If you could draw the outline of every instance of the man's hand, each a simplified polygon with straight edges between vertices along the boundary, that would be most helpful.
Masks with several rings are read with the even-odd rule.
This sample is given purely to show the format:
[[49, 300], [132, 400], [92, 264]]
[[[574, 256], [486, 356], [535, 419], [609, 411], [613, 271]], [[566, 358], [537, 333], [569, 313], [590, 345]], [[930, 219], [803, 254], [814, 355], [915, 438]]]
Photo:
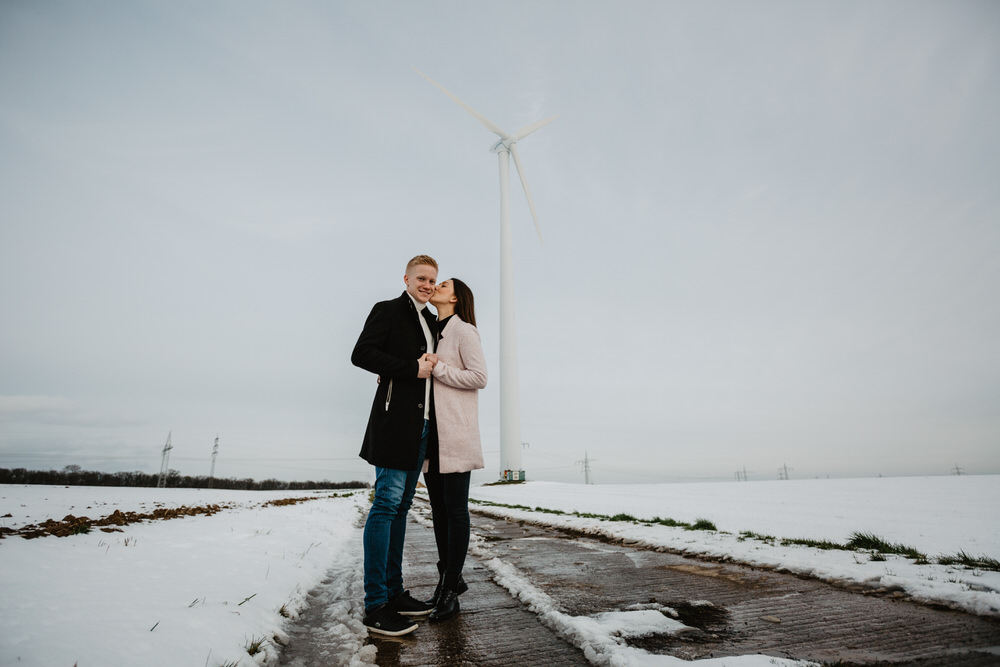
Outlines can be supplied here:
[[429, 360], [430, 360], [433, 365], [436, 366], [438, 362], [438, 357], [439, 356], [434, 353], [428, 353], [424, 356]]
[[418, 373], [417, 377], [420, 379], [425, 379], [430, 377], [435, 363], [430, 360], [428, 354], [425, 354], [418, 359]]

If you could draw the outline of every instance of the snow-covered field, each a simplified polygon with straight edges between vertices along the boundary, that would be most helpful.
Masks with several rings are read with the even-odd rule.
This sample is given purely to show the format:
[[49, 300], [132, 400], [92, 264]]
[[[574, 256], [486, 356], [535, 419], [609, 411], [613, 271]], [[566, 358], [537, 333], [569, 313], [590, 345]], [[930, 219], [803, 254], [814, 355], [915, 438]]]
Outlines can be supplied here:
[[[373, 646], [364, 647], [365, 630], [361, 623], [361, 546], [358, 521], [367, 507], [367, 493], [270, 492], [86, 487], [0, 486], [0, 526], [14, 529], [71, 514], [95, 519], [117, 510], [149, 513], [157, 507], [224, 505], [219, 513], [126, 525], [119, 531], [27, 540], [15, 536], [0, 540], [0, 628], [0, 665], [199, 665], [275, 665], [287, 627], [304, 607], [308, 591], [324, 582], [324, 602], [335, 607], [327, 617], [340, 620], [315, 638], [329, 647], [333, 665], [378, 662]], [[669, 518], [689, 523], [704, 517], [717, 524], [718, 533], [489, 506], [476, 506], [492, 513], [609, 535], [634, 542], [735, 559], [820, 576], [906, 590], [914, 597], [945, 602], [974, 613], [1000, 615], [1000, 574], [955, 566], [919, 565], [898, 555], [879, 562], [855, 552], [777, 546], [739, 537], [740, 530], [781, 537], [844, 541], [856, 530], [920, 549], [932, 559], [940, 554], [1000, 558], [1000, 475], [698, 484], [591, 486], [531, 482], [514, 486], [475, 487], [472, 497], [497, 503], [606, 515], [624, 513], [639, 518]], [[652, 656], [619, 644], [620, 619], [568, 617], [541, 595], [526, 601], [539, 616], [606, 665], [682, 664], [666, 656]], [[501, 584], [532, 591], [532, 583], [481, 545], [473, 546]], [[748, 666], [793, 663], [748, 655], [725, 664]], [[269, 500], [312, 497], [292, 505], [265, 505]], [[252, 657], [247, 650], [257, 642], [261, 648]]]
[[[154, 508], [230, 504], [235, 506], [212, 515], [130, 524], [111, 534], [94, 528], [89, 534], [31, 539], [8, 537], [0, 542], [0, 628], [0, 665], [87, 667], [137, 665], [156, 666], [277, 664], [275, 641], [285, 638], [283, 627], [304, 608], [308, 591], [332, 574], [333, 600], [343, 608], [343, 627], [333, 627], [324, 639], [346, 657], [360, 652], [366, 631], [360, 622], [360, 543], [356, 527], [362, 507], [367, 507], [367, 492], [327, 493], [0, 485], [0, 506], [1, 524], [11, 529], [71, 514], [95, 519], [117, 510], [150, 513]], [[283, 506], [262, 506], [270, 500], [310, 497], [314, 500]], [[251, 658], [246, 649], [259, 641], [261, 649]]]

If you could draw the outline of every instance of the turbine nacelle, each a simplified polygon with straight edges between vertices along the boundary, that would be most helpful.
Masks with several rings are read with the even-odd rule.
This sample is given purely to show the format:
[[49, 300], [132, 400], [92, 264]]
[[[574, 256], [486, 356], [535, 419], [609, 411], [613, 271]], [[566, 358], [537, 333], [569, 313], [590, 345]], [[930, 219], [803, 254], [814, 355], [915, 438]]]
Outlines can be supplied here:
[[508, 139], [502, 139], [497, 142], [490, 148], [490, 152], [495, 153], [499, 153], [503, 151], [509, 152], [512, 145], [517, 143]]
[[515, 143], [531, 134], [537, 130], [558, 118], [558, 116], [551, 117], [526, 126], [522, 128], [512, 136], [505, 133], [497, 133], [502, 138], [491, 147], [491, 152], [497, 153], [503, 150], [510, 150]]

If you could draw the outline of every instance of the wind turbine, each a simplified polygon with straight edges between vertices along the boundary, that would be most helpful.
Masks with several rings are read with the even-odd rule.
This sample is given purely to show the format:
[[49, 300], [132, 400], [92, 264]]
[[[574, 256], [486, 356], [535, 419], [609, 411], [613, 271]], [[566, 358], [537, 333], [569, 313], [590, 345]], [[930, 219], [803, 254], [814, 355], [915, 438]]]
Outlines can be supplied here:
[[515, 318], [512, 243], [509, 204], [509, 163], [512, 155], [541, 244], [543, 238], [530, 190], [527, 184], [517, 147], [517, 142], [554, 120], [555, 116], [528, 125], [510, 135], [418, 69], [419, 74], [451, 98], [500, 138], [490, 150], [498, 155], [500, 180], [501, 246], [500, 283], [500, 401], [501, 478], [510, 481], [523, 480], [518, 388], [518, 372]]

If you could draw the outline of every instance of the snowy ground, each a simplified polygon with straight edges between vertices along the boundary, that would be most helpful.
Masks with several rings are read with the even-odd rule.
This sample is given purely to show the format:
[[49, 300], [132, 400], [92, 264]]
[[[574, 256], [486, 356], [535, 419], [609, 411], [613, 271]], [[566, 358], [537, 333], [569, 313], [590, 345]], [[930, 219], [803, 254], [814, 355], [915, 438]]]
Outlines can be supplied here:
[[[612, 537], [639, 544], [734, 560], [808, 575], [830, 581], [851, 581], [905, 592], [919, 600], [940, 602], [977, 614], [1000, 615], [1000, 572], [934, 564], [935, 557], [963, 552], [972, 557], [1000, 558], [1000, 476], [925, 477], [647, 485], [573, 485], [537, 482], [518, 485], [475, 487], [471, 494], [474, 499], [536, 508], [606, 515], [626, 514], [639, 519], [668, 518], [689, 524], [703, 518], [713, 521], [719, 532], [707, 532], [480, 505], [477, 509], [493, 514]], [[904, 556], [888, 555], [884, 561], [874, 560], [866, 553], [787, 546], [739, 537], [743, 530], [779, 538], [803, 538], [845, 543], [854, 532], [872, 533], [890, 543], [910, 546], [925, 554], [932, 563], [919, 565]]]
[[[0, 607], [0, 665], [87, 667], [129, 665], [232, 665], [277, 664], [276, 641], [283, 640], [285, 624], [302, 610], [308, 592], [333, 573], [329, 602], [344, 606], [343, 623], [324, 638], [348, 657], [359, 652], [366, 632], [358, 619], [361, 544], [355, 526], [368, 493], [339, 494], [303, 492], [265, 492], [89, 487], [0, 486], [0, 515], [13, 514], [0, 524], [12, 528], [70, 514], [98, 518], [115, 510], [151, 512], [155, 508], [231, 503], [237, 507], [217, 514], [128, 525], [119, 533], [92, 532], [63, 538], [45, 537], [29, 540], [12, 536], [0, 541], [0, 586], [5, 600]], [[262, 507], [269, 500], [313, 496], [317, 499], [293, 505]], [[261, 649], [251, 657], [246, 649], [259, 641]]]
[[[15, 536], [0, 540], [0, 628], [0, 665], [194, 665], [219, 666], [275, 665], [286, 628], [303, 608], [307, 592], [324, 581], [323, 603], [331, 607], [331, 627], [315, 639], [329, 646], [332, 665], [378, 662], [360, 623], [361, 607], [359, 518], [367, 506], [367, 491], [350, 494], [78, 487], [0, 486], [0, 526], [16, 528], [69, 514], [94, 518], [119, 510], [150, 512], [155, 508], [217, 504], [228, 506], [215, 515], [131, 524], [112, 534], [94, 529], [88, 534], [27, 540]], [[493, 513], [624, 538], [633, 542], [719, 556], [820, 576], [904, 589], [917, 598], [941, 601], [981, 614], [1000, 615], [1000, 574], [950, 566], [917, 564], [896, 555], [879, 562], [854, 552], [776, 546], [738, 537], [745, 530], [774, 536], [845, 541], [853, 531], [871, 532], [889, 541], [910, 545], [934, 557], [943, 553], [1000, 558], [1000, 476], [613, 486], [587, 486], [535, 482], [514, 486], [473, 488], [473, 498], [492, 502], [607, 515], [626, 513], [638, 518], [669, 518], [690, 523], [701, 517], [715, 522], [718, 533], [481, 505]], [[682, 663], [622, 646], [618, 636], [652, 620], [657, 632], [669, 631], [663, 614], [637, 609], [620, 616], [571, 617], [563, 613], [515, 568], [491, 555], [487, 544], [472, 545], [500, 583], [515, 591], [543, 620], [586, 651], [596, 664], [657, 665]], [[725, 659], [725, 664], [744, 667], [794, 663], [756, 656]], [[272, 499], [311, 496], [315, 499], [287, 506], [263, 506]], [[252, 657], [247, 651], [257, 642], [261, 647]]]

